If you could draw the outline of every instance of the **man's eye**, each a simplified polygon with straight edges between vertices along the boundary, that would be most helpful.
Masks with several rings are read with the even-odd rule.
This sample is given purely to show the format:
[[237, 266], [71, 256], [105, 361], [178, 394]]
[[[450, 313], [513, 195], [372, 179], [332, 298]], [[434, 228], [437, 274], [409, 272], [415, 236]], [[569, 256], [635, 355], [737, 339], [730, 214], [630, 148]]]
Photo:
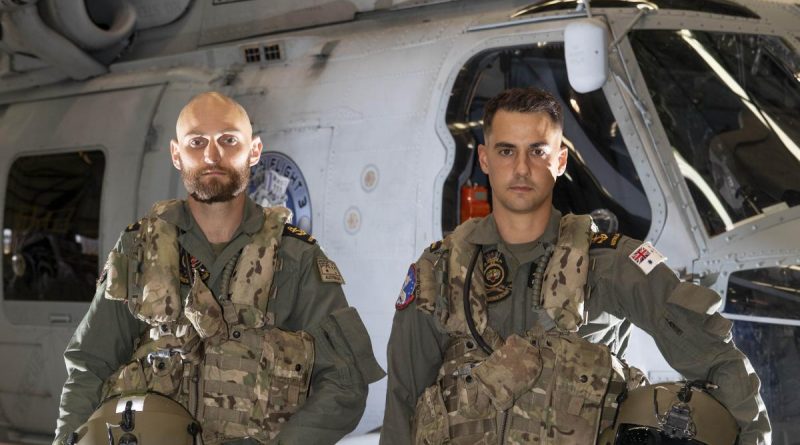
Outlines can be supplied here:
[[550, 151], [545, 148], [541, 147], [531, 148], [530, 152], [532, 156], [541, 158], [547, 156], [549, 152]]
[[202, 138], [194, 138], [189, 141], [188, 145], [193, 148], [200, 148], [205, 146], [206, 144], [206, 140]]
[[509, 148], [503, 148], [505, 149], [500, 149], [499, 152], [500, 155], [506, 157], [506, 156], [510, 156], [513, 154], [513, 150]]
[[238, 139], [236, 137], [232, 136], [225, 136], [220, 139], [220, 143], [226, 145], [234, 145], [238, 143]]

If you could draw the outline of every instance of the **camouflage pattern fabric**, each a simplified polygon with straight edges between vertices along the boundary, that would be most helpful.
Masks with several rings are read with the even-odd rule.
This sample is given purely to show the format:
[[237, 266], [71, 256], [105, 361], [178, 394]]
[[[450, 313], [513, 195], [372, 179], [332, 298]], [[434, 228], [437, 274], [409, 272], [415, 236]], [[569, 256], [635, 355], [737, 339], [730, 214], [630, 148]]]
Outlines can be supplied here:
[[618, 397], [626, 388], [625, 366], [611, 354], [607, 346], [588, 342], [573, 332], [584, 322], [584, 289], [588, 275], [588, 251], [592, 233], [590, 218], [568, 215], [562, 218], [555, 252], [547, 266], [542, 292], [542, 303], [547, 314], [555, 323], [555, 329], [547, 331], [541, 326], [527, 333], [525, 338], [513, 334], [503, 341], [487, 324], [486, 295], [478, 267], [473, 272], [470, 299], [475, 326], [494, 351], [488, 357], [471, 337], [463, 308], [463, 289], [469, 263], [477, 248], [465, 240], [476, 224], [464, 223], [443, 241], [439, 250], [425, 254], [417, 264], [419, 283], [418, 310], [435, 314], [441, 328], [451, 337], [436, 384], [428, 388], [418, 399], [412, 429], [415, 443], [497, 444], [501, 437], [506, 444], [551, 444], [580, 445], [594, 443], [599, 430], [612, 425]]
[[[463, 292], [469, 263], [478, 248], [465, 241], [465, 237], [474, 229], [476, 220], [472, 220], [460, 226], [449, 236], [443, 242], [443, 260], [437, 264], [439, 277], [446, 279], [446, 293], [442, 295], [446, 300], [448, 311], [440, 311], [439, 314], [442, 325], [448, 332], [469, 333], [463, 303]], [[484, 284], [477, 266], [471, 278], [471, 292], [469, 297], [473, 318], [477, 332], [482, 334], [486, 328], [488, 320]], [[421, 273], [421, 277], [430, 273]], [[481, 263], [480, 257], [477, 264]]]
[[139, 232], [139, 240], [140, 245], [138, 254], [141, 267], [141, 274], [136, 274], [135, 286], [141, 289], [141, 296], [135, 311], [136, 316], [151, 325], [173, 322], [177, 320], [182, 311], [181, 304], [179, 274], [177, 231], [176, 227], [159, 218], [158, 215], [172, 205], [179, 205], [178, 201], [160, 201], [154, 205], [149, 215], [141, 221]]
[[[277, 251], [289, 210], [284, 208], [265, 209], [265, 222], [242, 252], [231, 276], [228, 294], [218, 300], [195, 271], [191, 286], [184, 300], [178, 297], [180, 292], [177, 228], [157, 216], [181, 202], [176, 201], [158, 202], [139, 224], [135, 259], [112, 253], [107, 263], [107, 299], [128, 300], [134, 315], [152, 326], [135, 351], [133, 359], [112, 375], [106, 382], [104, 396], [150, 391], [157, 391], [183, 404], [203, 425], [204, 444], [215, 444], [242, 437], [251, 437], [261, 442], [274, 438], [289, 418], [306, 400], [314, 358], [314, 339], [306, 332], [286, 332], [269, 326], [268, 303], [274, 274]], [[141, 270], [133, 277], [124, 277], [123, 270]], [[191, 385], [192, 376], [199, 376], [197, 383]], [[125, 262], [134, 263], [130, 268]]]
[[592, 221], [589, 215], [573, 215], [569, 214], [562, 217], [560, 224], [558, 241], [551, 259], [546, 268], [542, 288], [543, 308], [562, 331], [576, 332], [585, 321], [584, 317], [585, 285], [588, 277], [589, 261], [589, 249], [592, 233]]

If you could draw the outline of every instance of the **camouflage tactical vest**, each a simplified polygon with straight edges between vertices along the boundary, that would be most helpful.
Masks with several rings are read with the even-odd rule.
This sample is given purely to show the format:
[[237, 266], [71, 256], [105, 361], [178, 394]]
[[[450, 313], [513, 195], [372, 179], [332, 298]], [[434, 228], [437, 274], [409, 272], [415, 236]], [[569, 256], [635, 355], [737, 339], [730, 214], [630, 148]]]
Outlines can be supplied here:
[[503, 340], [488, 324], [485, 282], [478, 269], [472, 274], [469, 301], [474, 328], [494, 352], [489, 355], [478, 345], [469, 328], [463, 301], [464, 285], [470, 260], [479, 247], [465, 241], [478, 222], [474, 220], [463, 224], [445, 239], [433, 255], [426, 255], [417, 263], [419, 286], [417, 308], [431, 314], [450, 338], [436, 384], [426, 389], [417, 402], [412, 433], [416, 444], [536, 444], [583, 445], [595, 443], [598, 433], [613, 423], [618, 395], [625, 391], [627, 368], [603, 345], [590, 343], [575, 333], [585, 319], [584, 302], [589, 263], [588, 251], [592, 234], [589, 216], [566, 215], [561, 219], [558, 240], [542, 280], [541, 297], [531, 309], [552, 320], [521, 335], [514, 334]]
[[279, 244], [289, 212], [286, 208], [265, 208], [265, 223], [241, 252], [220, 299], [216, 298], [202, 280], [197, 270], [193, 270], [188, 285], [181, 286], [179, 274], [180, 250], [177, 237], [178, 228], [158, 217], [171, 206], [181, 205], [177, 200], [156, 203], [147, 217], [140, 221], [131, 254], [112, 251], [108, 261], [106, 298], [126, 301], [132, 313], [151, 326], [138, 343], [131, 361], [114, 373], [106, 383], [104, 397], [133, 392], [155, 391], [179, 401], [202, 423], [204, 444], [214, 444], [235, 438], [251, 437], [264, 442], [276, 436], [282, 426], [306, 399], [314, 357], [313, 337], [304, 332], [287, 332], [274, 327], [271, 314], [267, 311], [268, 301], [275, 290], [272, 283]]

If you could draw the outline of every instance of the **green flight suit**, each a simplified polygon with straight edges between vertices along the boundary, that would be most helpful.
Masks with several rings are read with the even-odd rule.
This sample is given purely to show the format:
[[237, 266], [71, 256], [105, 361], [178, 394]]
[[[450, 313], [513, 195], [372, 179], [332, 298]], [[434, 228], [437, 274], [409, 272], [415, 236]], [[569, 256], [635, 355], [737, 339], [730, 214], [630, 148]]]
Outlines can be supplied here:
[[[590, 249], [590, 269], [587, 284], [586, 308], [589, 317], [578, 333], [591, 342], [607, 344], [615, 353], [622, 354], [627, 345], [631, 322], [652, 336], [668, 363], [688, 379], [711, 380], [721, 387], [712, 394], [730, 410], [741, 428], [740, 445], [768, 444], [770, 433], [769, 419], [759, 393], [760, 382], [746, 357], [733, 344], [730, 333], [731, 323], [715, 311], [721, 298], [709, 289], [680, 281], [666, 265], [660, 264], [647, 275], [628, 257], [641, 243], [623, 236], [615, 243], [597, 244]], [[381, 445], [412, 444], [411, 424], [416, 402], [425, 389], [435, 383], [449, 339], [431, 314], [415, 309], [415, 302], [396, 312], [388, 347], [388, 384]], [[488, 324], [504, 338], [513, 333], [521, 335], [540, 323], [547, 328], [554, 326], [549, 318], [540, 321], [533, 309], [533, 293], [530, 284], [532, 271], [547, 246], [556, 243], [561, 214], [554, 208], [547, 228], [537, 241], [520, 245], [509, 245], [501, 239], [492, 215], [483, 219], [466, 240], [472, 244], [484, 246], [484, 251], [496, 248], [504, 255], [508, 268], [505, 281], [511, 292], [510, 296], [488, 305]], [[422, 255], [431, 255], [429, 247]], [[479, 265], [474, 273], [482, 273]]]
[[[272, 282], [278, 291], [270, 301], [268, 311], [274, 315], [274, 326], [289, 331], [306, 331], [315, 338], [314, 347], [315, 358], [309, 396], [304, 405], [290, 419], [271, 443], [292, 444], [333, 444], [356, 427], [365, 409], [368, 385], [384, 375], [373, 356], [367, 331], [346, 338], [341, 329], [331, 328], [335, 322], [331, 314], [348, 306], [340, 284], [322, 279], [317, 260], [326, 258], [316, 241], [306, 235], [291, 236], [284, 233], [278, 253], [278, 265]], [[68, 375], [62, 394], [55, 443], [61, 443], [65, 436], [84, 423], [99, 404], [104, 382], [123, 364], [129, 361], [139, 339], [150, 326], [132, 316], [126, 304], [104, 298], [106, 283], [101, 279], [88, 312], [78, 327], [64, 354]], [[204, 282], [216, 297], [224, 286], [224, 278], [230, 276], [241, 250], [260, 229], [264, 220], [263, 210], [248, 198], [242, 222], [230, 241], [224, 246], [210, 244], [193, 218], [185, 202], [160, 216], [179, 228], [178, 244], [207, 268], [208, 275]], [[121, 252], [129, 245], [135, 230], [125, 230], [115, 248]], [[181, 295], [187, 295], [190, 286], [181, 284]]]

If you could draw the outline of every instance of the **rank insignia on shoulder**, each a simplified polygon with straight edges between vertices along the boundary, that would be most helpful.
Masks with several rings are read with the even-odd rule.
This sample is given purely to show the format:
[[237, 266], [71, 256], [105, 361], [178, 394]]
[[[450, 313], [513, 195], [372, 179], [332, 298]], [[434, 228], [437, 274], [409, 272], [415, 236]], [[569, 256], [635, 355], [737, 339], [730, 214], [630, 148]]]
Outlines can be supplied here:
[[317, 265], [320, 275], [321, 282], [332, 283], [345, 284], [345, 282], [335, 263], [327, 258], [319, 257], [316, 260]]
[[396, 301], [395, 306], [397, 310], [402, 310], [409, 306], [409, 304], [415, 300], [417, 289], [417, 273], [415, 264], [411, 264], [399, 295]]
[[442, 247], [442, 242], [441, 240], [433, 243], [429, 246], [429, 250], [431, 253], [435, 252], [440, 249], [441, 245]]
[[126, 227], [125, 231], [128, 232], [138, 231], [140, 227], [141, 223], [138, 221], [136, 222], [131, 224]]
[[595, 233], [592, 237], [590, 248], [607, 248], [616, 249], [621, 238], [622, 234], [618, 233]]
[[649, 242], [645, 242], [635, 249], [628, 257], [647, 275], [659, 264], [665, 261], [667, 258], [663, 255]]
[[298, 227], [294, 226], [290, 224], [284, 224], [283, 236], [289, 236], [306, 242], [310, 244], [315, 244], [316, 240], [313, 236], [302, 229]]

